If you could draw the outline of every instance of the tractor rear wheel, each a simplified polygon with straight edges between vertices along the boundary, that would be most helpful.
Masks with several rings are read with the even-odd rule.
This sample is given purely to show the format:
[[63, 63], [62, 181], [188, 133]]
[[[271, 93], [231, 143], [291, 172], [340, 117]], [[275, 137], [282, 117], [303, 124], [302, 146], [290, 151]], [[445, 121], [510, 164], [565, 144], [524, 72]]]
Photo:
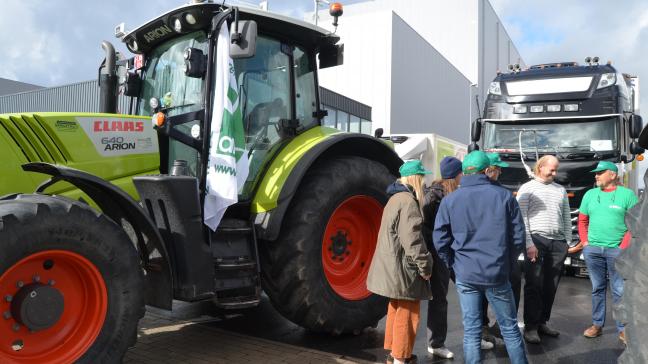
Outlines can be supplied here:
[[396, 179], [384, 166], [374, 161], [358, 157], [338, 157], [318, 164], [309, 171], [300, 185], [282, 224], [279, 238], [275, 241], [261, 243], [261, 249], [263, 285], [275, 308], [290, 320], [312, 331], [339, 334], [349, 332], [358, 332], [366, 327], [375, 326], [386, 311], [386, 299], [369, 292], [366, 287], [366, 279], [376, 244], [383, 208], [387, 200], [386, 187]]
[[17, 195], [0, 202], [0, 316], [0, 363], [28, 363], [51, 364], [79, 362], [84, 363], [109, 363], [120, 362], [128, 347], [135, 344], [138, 320], [144, 315], [143, 278], [136, 250], [121, 226], [88, 206], [65, 198], [40, 195]]

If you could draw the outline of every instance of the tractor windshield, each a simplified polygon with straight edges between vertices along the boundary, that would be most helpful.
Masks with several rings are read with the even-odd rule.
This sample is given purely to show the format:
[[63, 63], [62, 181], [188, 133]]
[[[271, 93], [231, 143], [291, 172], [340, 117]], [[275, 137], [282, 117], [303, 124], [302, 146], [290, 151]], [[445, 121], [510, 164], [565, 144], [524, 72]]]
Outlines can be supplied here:
[[[144, 115], [151, 115], [155, 112], [150, 103], [153, 98], [157, 100], [161, 110], [165, 110], [168, 116], [172, 116], [200, 110], [203, 106], [203, 88], [204, 80], [200, 78], [192, 78], [185, 75], [184, 68], [184, 51], [188, 48], [198, 48], [207, 54], [208, 42], [205, 32], [199, 31], [173, 39], [157, 48], [149, 56], [143, 74], [141, 95], [138, 106], [139, 114]], [[171, 139], [169, 143], [169, 162], [171, 165], [175, 159], [187, 160], [190, 174], [196, 176], [198, 170], [200, 155], [198, 151], [178, 141]], [[174, 126], [179, 132], [197, 137], [201, 127], [199, 119], [190, 122]]]
[[[245, 137], [245, 147], [250, 161], [248, 178], [242, 192], [242, 199], [249, 198], [259, 180], [260, 173], [268, 162], [281, 141], [290, 135], [281, 125], [294, 118], [298, 130], [303, 130], [319, 122], [313, 115], [317, 110], [317, 91], [315, 77], [315, 63], [311, 53], [304, 49], [264, 35], [258, 35], [255, 55], [249, 58], [233, 60]], [[155, 112], [149, 103], [152, 97], [159, 101], [159, 107], [170, 116], [199, 111], [203, 106], [205, 87], [203, 79], [187, 77], [184, 72], [184, 49], [191, 47], [201, 49], [205, 55], [208, 51], [208, 40], [203, 32], [196, 32], [167, 41], [149, 55], [143, 77], [142, 96], [139, 101], [139, 114], [151, 115]], [[169, 164], [178, 159], [187, 160], [190, 174], [200, 178], [200, 152], [172, 138], [169, 141]], [[194, 138], [199, 137], [202, 126], [200, 120], [173, 126], [179, 131]]]

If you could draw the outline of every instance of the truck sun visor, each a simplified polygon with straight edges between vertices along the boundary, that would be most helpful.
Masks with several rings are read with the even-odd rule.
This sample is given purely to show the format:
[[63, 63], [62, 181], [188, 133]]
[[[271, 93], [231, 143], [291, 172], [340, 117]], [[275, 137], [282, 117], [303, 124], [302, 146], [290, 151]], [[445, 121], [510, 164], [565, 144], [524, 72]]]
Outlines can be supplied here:
[[579, 77], [559, 78], [535, 80], [531, 80], [508, 82], [506, 84], [509, 96], [548, 94], [556, 93], [581, 92], [588, 90], [592, 81], [592, 76], [587, 76], [585, 77]]

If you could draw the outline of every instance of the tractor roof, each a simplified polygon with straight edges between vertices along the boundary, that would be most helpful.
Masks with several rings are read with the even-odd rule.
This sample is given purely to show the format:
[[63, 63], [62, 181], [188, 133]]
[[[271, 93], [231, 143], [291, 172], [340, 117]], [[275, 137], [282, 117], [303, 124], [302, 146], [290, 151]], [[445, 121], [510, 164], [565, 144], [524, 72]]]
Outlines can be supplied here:
[[[204, 3], [187, 4], [165, 13], [149, 21], [124, 35], [122, 39], [132, 53], [145, 53], [171, 38], [200, 29], [208, 29], [213, 15], [232, 7], [226, 5], [216, 4], [212, 2], [202, 2]], [[340, 37], [325, 29], [303, 21], [271, 12], [245, 7], [237, 6], [239, 10], [239, 19], [256, 21], [260, 34], [265, 34], [273, 36], [281, 40], [289, 40], [307, 47], [318, 49], [336, 44]], [[182, 26], [180, 33], [173, 29], [177, 19], [181, 22]], [[193, 25], [186, 21], [188, 13], [193, 17]]]

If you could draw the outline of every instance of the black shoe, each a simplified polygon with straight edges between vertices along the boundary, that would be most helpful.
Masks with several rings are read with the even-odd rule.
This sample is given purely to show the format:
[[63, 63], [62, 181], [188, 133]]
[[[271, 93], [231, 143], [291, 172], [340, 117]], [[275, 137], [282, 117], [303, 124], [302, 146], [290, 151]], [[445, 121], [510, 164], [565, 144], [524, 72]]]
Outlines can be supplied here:
[[527, 330], [525, 328], [523, 336], [526, 341], [531, 344], [540, 344], [541, 340], [538, 334], [538, 330], [533, 329]]
[[501, 339], [502, 338], [503, 338], [498, 322], [494, 322], [496, 323], [494, 325], [490, 327], [490, 331], [492, 334], [494, 336]]
[[538, 333], [552, 337], [558, 337], [560, 334], [561, 333], [557, 331], [550, 328], [545, 324], [540, 324], [538, 327]]

